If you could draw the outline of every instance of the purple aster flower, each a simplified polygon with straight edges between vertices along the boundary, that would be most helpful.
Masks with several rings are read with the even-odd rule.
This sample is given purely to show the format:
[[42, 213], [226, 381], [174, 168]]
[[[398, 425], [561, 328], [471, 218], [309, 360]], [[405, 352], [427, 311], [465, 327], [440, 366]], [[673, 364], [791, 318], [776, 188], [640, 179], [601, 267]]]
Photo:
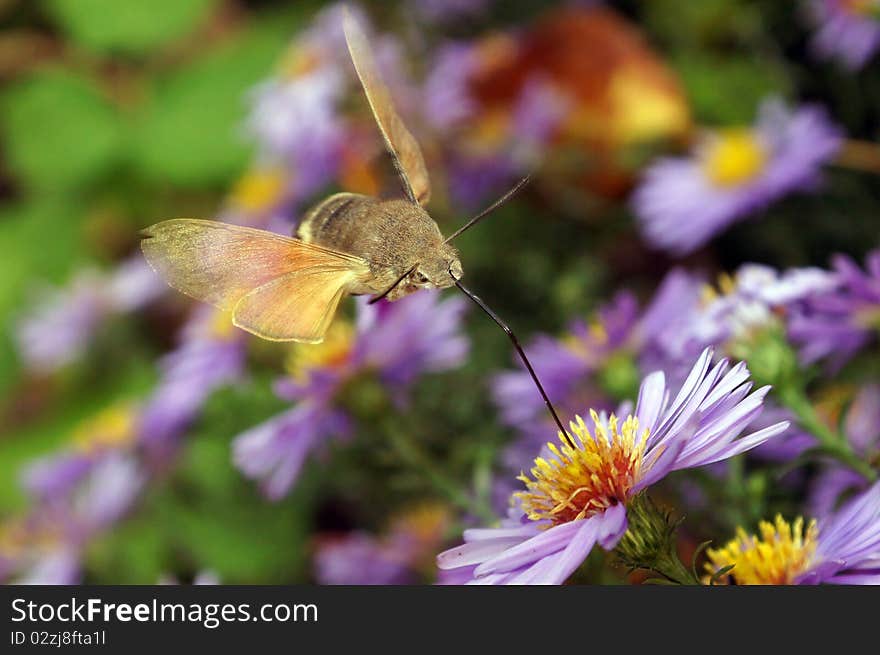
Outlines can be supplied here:
[[81, 579], [81, 561], [84, 549], [91, 539], [114, 524], [128, 512], [138, 497], [146, 479], [145, 473], [132, 456], [121, 453], [110, 453], [96, 462], [87, 474], [79, 479], [75, 487], [68, 490], [65, 497], [53, 498], [52, 502], [38, 504], [24, 520], [8, 523], [0, 533], [0, 567], [5, 569], [5, 577], [17, 584], [75, 584]]
[[790, 313], [801, 304], [834, 288], [837, 283], [834, 276], [818, 268], [798, 268], [780, 272], [770, 267], [756, 264], [743, 264], [734, 276], [721, 275], [717, 290], [693, 277], [687, 277], [676, 283], [681, 310], [666, 326], [655, 320], [653, 333], [644, 350], [642, 357], [643, 371], [650, 367], [663, 370], [675, 380], [689, 370], [685, 364], [707, 346], [719, 347], [729, 352], [735, 343], [763, 330], [780, 325], [779, 313]]
[[139, 429], [141, 442], [154, 457], [163, 458], [172, 450], [178, 438], [199, 413], [204, 403], [214, 390], [240, 378], [244, 368], [246, 334], [233, 326], [227, 314], [210, 307], [200, 306], [183, 329], [178, 347], [160, 361], [161, 375], [159, 383], [146, 403], [141, 416]]
[[39, 373], [51, 373], [77, 360], [89, 345], [101, 325], [111, 316], [138, 310], [161, 294], [164, 288], [140, 256], [123, 261], [115, 270], [107, 273], [87, 269], [77, 274], [67, 288], [45, 290], [37, 305], [18, 321], [16, 336], [20, 354], [27, 367]]
[[167, 287], [151, 268], [141, 254], [141, 252], [122, 261], [108, 277], [105, 291], [110, 306], [114, 312], [121, 313], [137, 311], [155, 300], [166, 291]]
[[[702, 348], [694, 348], [694, 341], [687, 336], [692, 328], [694, 317], [698, 315], [705, 301], [706, 280], [702, 277], [679, 268], [674, 268], [665, 277], [642, 316], [639, 328], [639, 364], [642, 371], [663, 370], [670, 380], [683, 381], [690, 369], [690, 363]], [[703, 347], [716, 344], [702, 344]]]
[[424, 504], [408, 510], [395, 518], [388, 533], [379, 537], [359, 531], [337, 536], [319, 538], [316, 546], [315, 561], [315, 578], [321, 584], [395, 585], [416, 583], [419, 579], [418, 571], [428, 564], [442, 541], [449, 524], [449, 514], [445, 506], [434, 504]]
[[545, 154], [548, 146], [563, 120], [568, 117], [573, 103], [557, 85], [541, 77], [533, 77], [525, 82], [513, 111], [512, 122], [512, 133], [516, 135], [514, 150], [511, 155], [521, 168], [536, 168]]
[[75, 452], [65, 452], [65, 453], [43, 457], [29, 464], [24, 470], [22, 476], [22, 485], [30, 494], [39, 500], [44, 502], [54, 498], [63, 497], [90, 471], [94, 463], [94, 459], [87, 454]]
[[[867, 461], [873, 461], [880, 456], [880, 384], [870, 384], [860, 389], [848, 410], [843, 427], [843, 433], [855, 454]], [[862, 490], [868, 485], [868, 481], [860, 474], [835, 462], [829, 462], [812, 483], [808, 503], [811, 515], [820, 517], [832, 514], [840, 499], [855, 491]]]
[[297, 195], [303, 196], [315, 191], [335, 177], [345, 137], [340, 118], [337, 114], [336, 106], [344, 91], [344, 76], [335, 67], [324, 67], [292, 79], [273, 79], [263, 83], [254, 91], [252, 112], [248, 123], [249, 129], [270, 158], [286, 161], [293, 171], [291, 177], [295, 182]]
[[712, 366], [712, 351], [708, 348], [699, 357], [682, 387], [672, 400], [662, 372], [652, 373], [643, 380], [634, 413], [622, 420], [613, 415], [605, 420], [592, 411], [592, 432], [579, 416], [571, 424], [572, 441], [560, 434], [561, 446], [548, 444], [542, 456], [537, 458], [530, 477], [522, 475], [527, 490], [516, 493], [514, 510], [500, 527], [464, 531], [465, 544], [441, 553], [437, 559], [440, 569], [471, 569], [472, 582], [492, 584], [561, 584], [577, 569], [597, 543], [607, 550], [614, 548], [627, 530], [627, 504], [642, 491], [675, 470], [708, 465], [743, 453], [781, 433], [788, 426], [784, 422], [741, 437], [742, 431], [760, 414], [768, 386], [750, 393], [749, 371], [743, 363], [730, 368], [726, 359]]
[[826, 59], [839, 59], [848, 69], [857, 70], [864, 66], [880, 47], [880, 3], [876, 0], [809, 0], [809, 14], [817, 29], [812, 42], [812, 46], [817, 55]]
[[318, 584], [333, 585], [347, 584], [354, 585], [400, 585], [414, 583], [413, 572], [375, 536], [361, 532], [354, 532], [337, 539], [327, 538], [319, 544], [315, 558], [315, 576]]
[[456, 203], [465, 209], [474, 211], [482, 206], [488, 198], [495, 196], [521, 174], [522, 170], [515, 166], [508, 155], [495, 152], [454, 152], [449, 157], [447, 162], [449, 191]]
[[96, 415], [88, 419], [75, 429], [71, 437], [72, 446], [54, 454], [37, 459], [24, 468], [21, 478], [24, 489], [40, 504], [66, 503], [70, 496], [106, 457], [131, 451], [137, 440], [137, 408], [127, 403], [120, 403], [102, 410]]
[[353, 432], [351, 420], [345, 412], [334, 409], [329, 397], [313, 401], [303, 400], [294, 407], [240, 434], [233, 443], [233, 454], [235, 465], [248, 477], [260, 480], [262, 489], [268, 498], [276, 500], [286, 495], [295, 481], [306, 459], [316, 447], [329, 438], [350, 436]]
[[797, 424], [795, 416], [786, 408], [777, 405], [770, 401], [766, 401], [763, 413], [750, 425], [749, 429], [760, 429], [766, 426], [782, 421], [790, 422], [791, 426], [781, 435], [755, 448], [751, 454], [765, 461], [783, 463], [792, 461], [806, 451], [817, 446], [816, 438]]
[[471, 44], [461, 43], [450, 43], [439, 49], [435, 55], [423, 85], [422, 96], [422, 112], [428, 124], [440, 132], [445, 133], [461, 125], [472, 116], [477, 106], [468, 89], [468, 82], [475, 69], [478, 59], [475, 49]]
[[686, 254], [700, 247], [735, 221], [742, 219], [791, 192], [812, 189], [819, 179], [821, 166], [835, 155], [841, 144], [842, 133], [828, 118], [824, 109], [812, 105], [789, 111], [777, 100], [763, 102], [755, 126], [750, 129], [728, 129], [709, 134], [688, 158], [664, 158], [649, 167], [633, 197], [633, 206], [648, 241], [654, 246], [678, 255]]
[[19, 350], [25, 365], [38, 372], [50, 372], [66, 365], [78, 358], [89, 343], [94, 332], [105, 316], [107, 309], [102, 276], [95, 271], [85, 271], [76, 276], [68, 289], [60, 289], [44, 292], [38, 305], [20, 320], [17, 331]]
[[862, 271], [854, 261], [845, 255], [837, 255], [833, 260], [834, 276], [838, 284], [826, 293], [815, 295], [791, 317], [788, 324], [789, 337], [800, 347], [800, 355], [803, 362], [808, 364], [827, 358], [832, 369], [838, 369], [875, 337], [880, 329], [880, 250], [875, 250], [866, 257], [866, 270]]
[[852, 499], [837, 511], [818, 520], [809, 522], [805, 531], [803, 519], [799, 518], [791, 525], [778, 515], [774, 523], [762, 522], [759, 527], [760, 535], [750, 536], [740, 528], [736, 538], [720, 549], [707, 550], [709, 561], [705, 567], [710, 576], [723, 567], [733, 565], [733, 569], [717, 582], [743, 584], [880, 584], [880, 481]]
[[259, 480], [268, 498], [277, 499], [288, 493], [308, 455], [329, 438], [349, 436], [353, 431], [353, 420], [348, 410], [340, 400], [340, 394], [348, 383], [365, 374], [379, 381], [392, 400], [399, 404], [405, 402], [407, 389], [421, 374], [447, 370], [460, 364], [467, 355], [468, 342], [461, 332], [461, 319], [465, 306], [462, 298], [439, 299], [439, 293], [424, 291], [391, 303], [383, 301], [370, 306], [364, 297], [357, 300], [357, 324], [354, 328], [341, 319], [333, 323], [323, 343], [314, 345], [295, 344], [289, 364], [291, 375], [278, 381], [275, 386], [276, 395], [296, 404], [293, 408], [239, 435], [232, 446], [235, 465], [247, 476]]

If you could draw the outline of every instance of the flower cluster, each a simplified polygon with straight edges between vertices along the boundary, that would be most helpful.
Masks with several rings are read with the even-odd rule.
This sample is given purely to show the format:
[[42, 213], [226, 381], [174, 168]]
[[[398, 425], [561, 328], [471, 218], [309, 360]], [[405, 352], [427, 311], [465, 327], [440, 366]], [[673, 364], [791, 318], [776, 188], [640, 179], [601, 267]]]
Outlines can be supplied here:
[[[296, 403], [292, 408], [254, 427], [237, 437], [233, 445], [234, 461], [244, 474], [259, 481], [268, 498], [279, 499], [289, 491], [307, 457], [330, 438], [350, 436], [353, 430], [353, 412], [387, 411], [386, 397], [396, 404], [405, 403], [407, 389], [417, 377], [425, 373], [447, 370], [461, 364], [468, 351], [468, 340], [459, 332], [464, 300], [456, 297], [441, 301], [434, 292], [422, 292], [392, 303], [384, 301], [370, 306], [365, 298], [359, 301], [356, 325], [337, 320], [320, 346], [295, 346], [288, 366], [290, 374], [276, 382], [275, 391], [280, 398]], [[379, 396], [376, 407], [353, 407], [344, 401], [349, 386], [362, 381], [379, 383]], [[354, 397], [369, 401], [370, 395], [362, 388]]]
[[576, 570], [597, 543], [607, 550], [614, 549], [628, 528], [627, 507], [634, 497], [675, 470], [704, 466], [746, 452], [786, 430], [787, 423], [779, 423], [741, 437], [742, 431], [760, 414], [767, 387], [752, 392], [748, 369], [742, 363], [731, 368], [725, 359], [713, 365], [711, 350], [703, 351], [680, 390], [672, 398], [662, 372], [653, 373], [643, 380], [635, 408], [625, 419], [591, 413], [592, 429], [578, 416], [571, 424], [571, 434], [560, 436], [561, 447], [548, 442], [546, 454], [537, 458], [529, 476], [522, 476], [526, 489], [514, 495], [515, 508], [500, 527], [465, 530], [465, 544], [438, 555], [438, 567], [457, 570], [457, 582], [472, 577], [473, 581], [494, 584], [561, 584]]

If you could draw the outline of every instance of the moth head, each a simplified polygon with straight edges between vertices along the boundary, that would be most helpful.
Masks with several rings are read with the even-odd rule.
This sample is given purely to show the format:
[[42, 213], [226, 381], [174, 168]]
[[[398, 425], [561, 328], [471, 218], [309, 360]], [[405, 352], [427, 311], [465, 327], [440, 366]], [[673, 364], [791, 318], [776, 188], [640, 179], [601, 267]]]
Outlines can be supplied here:
[[447, 288], [453, 286], [456, 280], [461, 278], [463, 274], [463, 269], [458, 251], [450, 244], [444, 243], [437, 249], [437, 255], [428, 259], [426, 263], [420, 263], [414, 272], [414, 283], [423, 288]]
[[428, 259], [424, 262], [414, 264], [411, 268], [387, 294], [382, 295], [393, 301], [422, 289], [441, 289], [451, 287], [463, 274], [463, 269], [457, 251], [450, 246], [444, 244], [439, 255]]

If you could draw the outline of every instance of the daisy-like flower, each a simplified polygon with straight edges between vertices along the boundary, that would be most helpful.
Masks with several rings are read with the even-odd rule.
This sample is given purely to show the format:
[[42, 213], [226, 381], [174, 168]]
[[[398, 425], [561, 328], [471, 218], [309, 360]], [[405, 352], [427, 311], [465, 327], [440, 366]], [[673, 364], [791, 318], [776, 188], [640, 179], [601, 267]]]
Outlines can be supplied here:
[[874, 55], [880, 47], [880, 0], [810, 0], [809, 13], [817, 29], [812, 42], [813, 49], [822, 58], [840, 60], [848, 69], [855, 70], [862, 68]]
[[649, 244], [680, 256], [694, 251], [730, 225], [792, 192], [812, 189], [818, 181], [821, 167], [835, 155], [841, 144], [841, 132], [830, 120], [822, 108], [807, 105], [790, 111], [777, 99], [762, 103], [755, 126], [748, 128], [731, 128], [707, 134], [689, 157], [663, 158], [649, 167], [633, 197], [633, 207]]
[[103, 461], [109, 457], [130, 452], [134, 449], [138, 439], [137, 426], [138, 409], [129, 403], [119, 403], [103, 410], [77, 427], [71, 436], [71, 447], [60, 452], [38, 459], [25, 468], [22, 475], [23, 488], [39, 503], [52, 504], [66, 501], [69, 494]]
[[358, 315], [356, 328], [339, 319], [332, 325], [323, 343], [315, 345], [295, 345], [289, 364], [290, 376], [279, 380], [275, 386], [276, 394], [283, 399], [297, 403], [294, 407], [239, 435], [233, 445], [234, 463], [246, 476], [259, 480], [268, 498], [279, 499], [289, 491], [306, 459], [314, 448], [331, 436], [342, 437], [351, 435], [354, 423], [353, 409], [346, 401], [345, 391], [348, 385], [364, 377], [380, 384], [383, 393], [399, 404], [405, 402], [407, 388], [421, 374], [451, 369], [461, 363], [466, 355], [469, 343], [460, 330], [465, 303], [460, 297], [441, 300], [436, 292], [423, 291], [392, 303], [384, 302], [369, 306], [365, 298], [358, 299]]
[[77, 360], [91, 343], [98, 330], [110, 317], [138, 310], [159, 296], [164, 291], [164, 285], [154, 276], [144, 260], [140, 255], [122, 262], [116, 269], [106, 273], [88, 269], [77, 274], [66, 288], [45, 290], [37, 305], [19, 320], [15, 334], [22, 360], [27, 367], [39, 373], [51, 373]]
[[791, 317], [788, 326], [789, 337], [799, 346], [802, 361], [807, 364], [826, 359], [833, 370], [839, 368], [880, 333], [880, 249], [867, 254], [865, 272], [851, 259], [844, 255], [837, 255], [833, 261], [834, 277], [838, 283], [826, 293], [815, 295]]
[[140, 440], [152, 457], [160, 459], [167, 457], [174, 449], [178, 438], [199, 413], [205, 401], [215, 390], [240, 378], [244, 370], [247, 334], [233, 326], [228, 314], [207, 306], [200, 306], [183, 328], [177, 348], [164, 356], [160, 363], [161, 372], [160, 381], [143, 408], [139, 423]]
[[86, 547], [95, 536], [107, 530], [124, 516], [137, 500], [146, 480], [146, 474], [133, 456], [120, 452], [112, 452], [98, 462], [68, 490], [65, 496], [38, 503], [28, 515], [19, 520], [9, 520], [0, 527], [0, 575], [0, 579], [19, 584], [75, 584], [81, 579], [81, 560]]
[[[759, 526], [759, 535], [749, 535], [740, 527], [736, 537], [721, 549], [709, 549], [706, 582], [716, 576], [716, 582], [742, 585], [767, 584], [781, 585], [830, 583], [839, 584], [880, 584], [880, 483], [876, 483], [829, 516], [806, 523], [800, 517], [790, 524], [778, 515], [773, 522], [762, 522]], [[718, 572], [728, 566], [734, 567], [719, 578]]]
[[561, 584], [577, 569], [597, 543], [607, 550], [614, 548], [628, 529], [627, 506], [638, 494], [673, 471], [716, 463], [749, 450], [786, 430], [786, 422], [740, 437], [744, 429], [760, 414], [768, 386], [750, 393], [749, 371], [743, 363], [730, 367], [726, 359], [712, 365], [712, 350], [702, 352], [677, 395], [671, 401], [663, 372], [655, 372], [643, 379], [634, 413], [622, 419], [613, 415], [606, 419], [591, 411], [592, 429], [579, 416], [571, 424], [571, 436], [560, 435], [560, 445], [548, 444], [543, 455], [537, 458], [529, 476], [522, 476], [526, 489], [515, 494], [516, 511], [499, 527], [464, 531], [465, 544], [440, 554], [437, 559], [440, 569], [462, 569], [456, 577], [489, 584]]

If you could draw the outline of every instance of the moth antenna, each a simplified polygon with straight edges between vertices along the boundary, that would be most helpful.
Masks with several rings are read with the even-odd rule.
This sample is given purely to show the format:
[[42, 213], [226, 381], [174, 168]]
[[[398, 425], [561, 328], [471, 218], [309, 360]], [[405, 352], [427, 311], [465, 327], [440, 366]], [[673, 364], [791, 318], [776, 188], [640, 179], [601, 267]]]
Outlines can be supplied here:
[[378, 296], [375, 296], [368, 301], [368, 304], [373, 304], [381, 300], [391, 293], [402, 281], [418, 267], [419, 263], [416, 263], [409, 269], [400, 276], [397, 280]]
[[487, 314], [506, 333], [524, 364], [544, 401], [552, 417], [565, 439], [572, 448], [576, 448], [573, 440], [563, 425], [529, 360], [515, 335], [507, 324], [477, 296], [465, 287], [456, 279], [454, 283], [464, 294]]
[[512, 188], [488, 207], [472, 218], [452, 234], [445, 239], [444, 243], [449, 243], [463, 233], [511, 199], [530, 181], [532, 176], [528, 175], [522, 179]]

